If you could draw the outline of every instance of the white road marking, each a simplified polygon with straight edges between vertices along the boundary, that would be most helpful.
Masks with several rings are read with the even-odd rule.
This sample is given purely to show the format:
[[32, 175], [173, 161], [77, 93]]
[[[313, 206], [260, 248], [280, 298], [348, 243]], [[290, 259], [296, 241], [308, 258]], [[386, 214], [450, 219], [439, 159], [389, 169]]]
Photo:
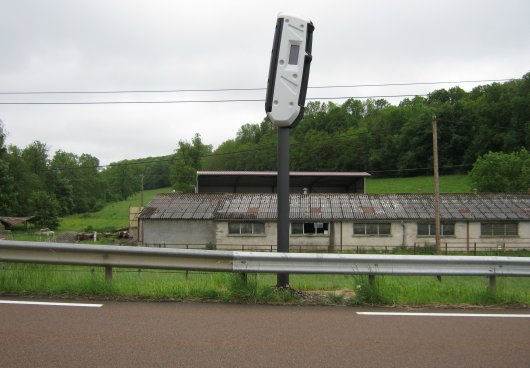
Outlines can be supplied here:
[[99, 308], [103, 306], [103, 304], [96, 304], [74, 303], [68, 303], [46, 302], [23, 301], [0, 300], [0, 304], [24, 305], [52, 306], [73, 307]]
[[424, 317], [471, 317], [494, 318], [530, 318], [530, 314], [507, 314], [467, 313], [428, 313], [406, 312], [357, 312], [358, 315], [377, 316], [401, 316]]

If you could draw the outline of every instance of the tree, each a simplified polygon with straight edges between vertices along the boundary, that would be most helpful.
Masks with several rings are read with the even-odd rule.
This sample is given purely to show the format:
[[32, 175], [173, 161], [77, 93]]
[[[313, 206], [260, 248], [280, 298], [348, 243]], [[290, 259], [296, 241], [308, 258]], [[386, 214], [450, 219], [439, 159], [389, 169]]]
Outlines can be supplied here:
[[474, 186], [477, 190], [484, 192], [522, 192], [530, 189], [530, 153], [524, 148], [517, 152], [510, 153], [496, 152], [490, 152], [478, 158], [474, 165], [469, 175]]
[[36, 217], [32, 220], [38, 228], [45, 228], [56, 229], [59, 224], [59, 219], [58, 219], [60, 207], [59, 203], [53, 196], [42, 190], [38, 190], [30, 195], [30, 199], [31, 213]]
[[39, 141], [34, 141], [21, 151], [21, 156], [27, 169], [33, 177], [34, 184], [33, 190], [40, 189], [45, 190], [45, 189], [49, 183], [48, 168], [48, 152], [49, 150], [46, 144]]
[[201, 169], [203, 160], [206, 155], [212, 152], [212, 146], [203, 144], [200, 135], [196, 134], [190, 143], [181, 140], [178, 143], [178, 149], [176, 150], [173, 177], [174, 181], [173, 186], [176, 191], [183, 192], [191, 192], [195, 189], [196, 172]]
[[54, 193], [59, 205], [61, 217], [62, 216], [72, 213], [73, 211], [75, 199], [74, 198], [74, 179], [75, 175], [78, 170], [78, 158], [76, 155], [59, 150], [55, 154], [53, 158], [50, 162], [50, 176], [53, 178], [52, 185], [48, 190]]
[[15, 191], [15, 181], [9, 170], [9, 163], [7, 159], [7, 151], [5, 145], [5, 134], [2, 120], [0, 120], [0, 214], [5, 215], [13, 215], [15, 211], [16, 198]]

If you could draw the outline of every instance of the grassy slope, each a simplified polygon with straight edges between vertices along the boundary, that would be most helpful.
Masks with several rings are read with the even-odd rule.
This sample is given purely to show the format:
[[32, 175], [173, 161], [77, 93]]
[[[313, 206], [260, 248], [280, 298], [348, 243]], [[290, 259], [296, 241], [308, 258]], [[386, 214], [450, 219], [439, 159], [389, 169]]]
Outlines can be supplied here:
[[[366, 192], [371, 194], [380, 193], [433, 193], [434, 189], [434, 180], [432, 176], [419, 176], [421, 177], [377, 179], [368, 178], [366, 182]], [[471, 192], [472, 188], [470, 180], [467, 175], [449, 175], [440, 177], [440, 193], [462, 193]]]
[[[110, 204], [106, 206], [101, 210], [97, 212], [88, 214], [78, 214], [65, 217], [61, 219], [60, 225], [58, 230], [59, 232], [68, 231], [74, 231], [78, 232], [83, 231], [90, 227], [91, 230], [105, 231], [128, 226], [129, 206], [140, 206], [141, 200], [140, 193], [137, 193], [126, 200]], [[144, 204], [147, 204], [156, 194], [160, 193], [169, 192], [170, 188], [159, 189], [144, 191]]]

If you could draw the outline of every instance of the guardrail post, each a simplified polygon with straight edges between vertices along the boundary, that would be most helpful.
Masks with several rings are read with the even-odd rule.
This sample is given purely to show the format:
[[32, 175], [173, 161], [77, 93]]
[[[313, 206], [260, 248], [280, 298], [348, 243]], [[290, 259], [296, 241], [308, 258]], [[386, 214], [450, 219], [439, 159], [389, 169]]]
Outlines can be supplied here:
[[368, 275], [368, 277], [369, 285], [371, 289], [375, 289], [376, 288], [376, 284], [375, 275], [372, 274]]
[[111, 282], [113, 277], [113, 273], [112, 266], [105, 266], [105, 278], [107, 282]]
[[496, 276], [494, 275], [490, 275], [489, 277], [488, 275], [489, 283], [489, 291], [492, 293], [496, 293]]

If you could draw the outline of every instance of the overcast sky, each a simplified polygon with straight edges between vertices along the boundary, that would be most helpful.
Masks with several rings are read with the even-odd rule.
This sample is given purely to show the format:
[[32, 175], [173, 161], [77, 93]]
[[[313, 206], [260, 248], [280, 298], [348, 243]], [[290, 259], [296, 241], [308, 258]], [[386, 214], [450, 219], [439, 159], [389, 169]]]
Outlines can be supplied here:
[[[311, 18], [314, 24], [313, 57], [309, 85], [316, 86], [475, 80], [517, 78], [530, 71], [530, 0], [463, 0], [303, 1], [139, 0], [56, 0], [0, 0], [0, 92], [63, 91], [94, 91], [265, 88], [277, 13], [283, 11]], [[265, 115], [263, 102], [220, 103], [124, 104], [94, 105], [0, 105], [0, 117], [8, 134], [7, 143], [23, 148], [37, 139], [50, 146], [50, 157], [57, 150], [95, 155], [104, 164], [120, 160], [171, 154], [180, 140], [189, 140], [198, 132], [206, 143], [215, 146], [235, 136], [240, 125], [261, 122]], [[265, 99], [265, 90], [256, 91], [102, 94], [0, 95], [0, 102], [146, 101]], [[373, 87], [338, 89], [308, 89], [308, 98], [340, 96], [372, 96], [428, 93], [435, 89], [452, 87], [448, 84], [432, 86]], [[461, 87], [469, 91], [477, 83], [461, 83]], [[388, 98], [394, 104], [399, 100]]]

